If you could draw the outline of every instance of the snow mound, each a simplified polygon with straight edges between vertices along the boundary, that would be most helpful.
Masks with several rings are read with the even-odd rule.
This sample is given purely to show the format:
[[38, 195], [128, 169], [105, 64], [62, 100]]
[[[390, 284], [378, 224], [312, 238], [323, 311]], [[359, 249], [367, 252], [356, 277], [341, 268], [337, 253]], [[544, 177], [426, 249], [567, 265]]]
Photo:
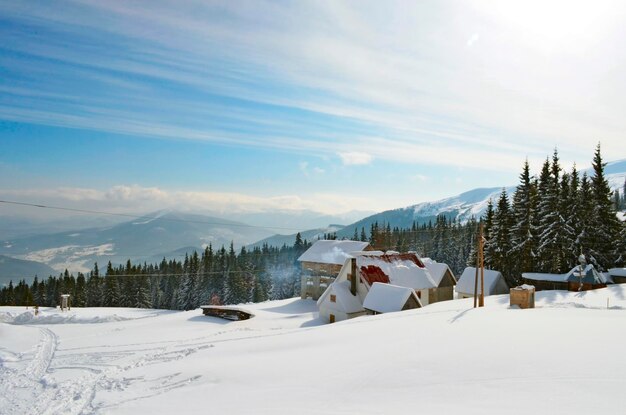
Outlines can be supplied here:
[[11, 313], [13, 312], [0, 313], [0, 322], [4, 323], [20, 325], [29, 324], [88, 324], [99, 323], [116, 322], [130, 320], [132, 319], [114, 314], [110, 315], [83, 317], [70, 312], [66, 313], [47, 313], [41, 312], [36, 316], [33, 309], [20, 313]]

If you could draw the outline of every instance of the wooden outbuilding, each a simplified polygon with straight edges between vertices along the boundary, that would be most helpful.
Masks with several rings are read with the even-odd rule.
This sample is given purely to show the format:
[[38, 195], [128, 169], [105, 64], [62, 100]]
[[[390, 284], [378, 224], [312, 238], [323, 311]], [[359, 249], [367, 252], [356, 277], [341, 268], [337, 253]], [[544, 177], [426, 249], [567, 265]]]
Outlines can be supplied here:
[[429, 258], [422, 258], [422, 261], [429, 272], [437, 287], [429, 289], [429, 303], [434, 303], [454, 299], [454, 287], [456, 286], [457, 282], [456, 278], [447, 264], [434, 261]]
[[535, 287], [531, 285], [524, 284], [510, 289], [510, 306], [517, 306], [522, 309], [531, 308], [535, 308]]
[[[509, 287], [502, 274], [498, 271], [486, 269], [484, 271], [484, 296], [503, 294], [509, 294]], [[458, 298], [470, 298], [474, 297], [474, 292], [476, 273], [476, 268], [472, 267], [467, 267], [462, 274], [457, 283], [456, 290]], [[481, 290], [480, 281], [480, 268], [478, 271], [478, 294], [480, 295]]]
[[403, 311], [422, 307], [420, 300], [412, 289], [393, 285], [376, 282], [371, 287], [365, 299], [363, 306], [369, 313], [374, 314]]
[[610, 282], [605, 275], [597, 271], [593, 265], [576, 266], [568, 272], [563, 274], [537, 273], [522, 273], [522, 283], [535, 286], [536, 291], [551, 290], [586, 291], [605, 287]]

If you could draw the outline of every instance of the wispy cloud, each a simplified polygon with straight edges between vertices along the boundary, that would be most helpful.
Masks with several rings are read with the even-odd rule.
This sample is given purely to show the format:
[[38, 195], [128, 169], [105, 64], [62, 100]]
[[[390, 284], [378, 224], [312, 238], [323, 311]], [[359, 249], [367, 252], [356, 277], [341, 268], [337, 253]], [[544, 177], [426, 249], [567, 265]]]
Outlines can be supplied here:
[[252, 3], [230, 2], [184, 3], [165, 1], [123, 3], [82, 0], [63, 4], [7, 2], [0, 4], [0, 13], [14, 23], [0, 28], [3, 39], [3, 67], [7, 72], [0, 84], [0, 119], [169, 139], [185, 139], [338, 157], [347, 165], [369, 164], [373, 158], [405, 163], [470, 166], [502, 170], [518, 170], [520, 157], [540, 158], [557, 144], [568, 158], [584, 158], [599, 138], [608, 153], [624, 156], [623, 138], [626, 122], [620, 109], [626, 107], [626, 82], [616, 68], [626, 57], [621, 41], [626, 34], [619, 22], [625, 8], [617, 5], [608, 14], [603, 6], [583, 27], [596, 38], [577, 43], [584, 51], [574, 49], [565, 38], [549, 37], [556, 46], [547, 57], [540, 37], [532, 38], [483, 4], [435, 3], [354, 4], [340, 2]]

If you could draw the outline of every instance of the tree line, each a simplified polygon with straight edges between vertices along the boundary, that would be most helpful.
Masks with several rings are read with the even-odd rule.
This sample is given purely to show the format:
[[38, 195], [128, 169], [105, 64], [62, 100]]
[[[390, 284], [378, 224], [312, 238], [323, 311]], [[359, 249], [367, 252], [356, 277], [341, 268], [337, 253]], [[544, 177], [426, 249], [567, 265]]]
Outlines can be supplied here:
[[158, 264], [134, 264], [129, 260], [123, 265], [115, 267], [109, 262], [103, 276], [96, 262], [92, 271], [86, 274], [80, 273], [75, 276], [67, 271], [57, 277], [52, 276], [42, 280], [35, 278], [30, 286], [23, 280], [14, 286], [12, 281], [0, 291], [0, 305], [24, 305], [57, 306], [61, 294], [70, 294], [72, 307], [129, 307], [186, 310], [194, 309], [203, 304], [233, 304], [290, 298], [299, 293], [300, 285], [300, 268], [295, 261], [311, 244], [299, 237], [293, 246], [284, 245], [279, 248], [264, 245], [249, 251], [244, 246], [237, 254], [232, 243], [228, 250], [223, 246], [215, 252], [210, 244], [202, 253], [194, 252], [181, 261], [164, 259]]

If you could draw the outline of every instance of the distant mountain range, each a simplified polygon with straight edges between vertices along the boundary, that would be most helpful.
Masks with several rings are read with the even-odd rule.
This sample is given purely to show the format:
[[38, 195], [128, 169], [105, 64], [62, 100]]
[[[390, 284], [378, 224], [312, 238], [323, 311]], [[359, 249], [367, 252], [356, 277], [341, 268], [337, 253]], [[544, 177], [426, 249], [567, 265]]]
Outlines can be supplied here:
[[[25, 226], [23, 235], [10, 237], [0, 243], [0, 255], [4, 255], [6, 265], [0, 264], [0, 282], [14, 275], [28, 276], [56, 274], [66, 268], [73, 272], [90, 270], [96, 260], [102, 268], [109, 261], [115, 264], [124, 263], [128, 258], [135, 262], [159, 262], [163, 257], [181, 259], [186, 252], [202, 249], [210, 243], [216, 248], [234, 242], [235, 248], [261, 246], [265, 243], [272, 246], [292, 245], [298, 229], [309, 229], [301, 231], [302, 238], [312, 241], [323, 237], [324, 233], [336, 232], [339, 237], [352, 238], [355, 228], [359, 234], [362, 227], [368, 232], [372, 222], [388, 223], [393, 227], [410, 227], [413, 222], [426, 223], [442, 214], [462, 222], [474, 217], [479, 217], [484, 213], [488, 200], [498, 198], [502, 187], [473, 189], [456, 196], [433, 202], [427, 202], [374, 214], [356, 221], [363, 212], [351, 212], [343, 216], [327, 216], [312, 212], [271, 212], [239, 215], [245, 222], [204, 215], [169, 211], [156, 212], [140, 218], [108, 226], [92, 227], [60, 232], [49, 232], [54, 226], [42, 227], [43, 232], [35, 233], [36, 226]], [[626, 159], [607, 164], [606, 171], [612, 189], [622, 189], [626, 175]], [[291, 231], [253, 226], [259, 224], [295, 229]], [[13, 223], [12, 235], [19, 230], [19, 223]], [[9, 218], [0, 218], [0, 224], [10, 223]], [[514, 191], [515, 186], [505, 188], [510, 195]], [[8, 259], [19, 259], [27, 262], [13, 262]], [[342, 217], [352, 222], [339, 222]], [[337, 225], [326, 225], [329, 223], [342, 223]]]
[[105, 228], [89, 228], [73, 231], [29, 236], [7, 240], [0, 243], [0, 254], [44, 263], [60, 271], [66, 268], [73, 271], [88, 271], [96, 261], [102, 266], [108, 262], [123, 263], [129, 258], [135, 261], [153, 262], [161, 259], [165, 256], [171, 258], [178, 255], [180, 249], [201, 249], [209, 244], [216, 246], [227, 245], [234, 241], [237, 247], [250, 243], [274, 234], [274, 230], [252, 227], [243, 223], [214, 217], [176, 212], [157, 212], [143, 217]]

